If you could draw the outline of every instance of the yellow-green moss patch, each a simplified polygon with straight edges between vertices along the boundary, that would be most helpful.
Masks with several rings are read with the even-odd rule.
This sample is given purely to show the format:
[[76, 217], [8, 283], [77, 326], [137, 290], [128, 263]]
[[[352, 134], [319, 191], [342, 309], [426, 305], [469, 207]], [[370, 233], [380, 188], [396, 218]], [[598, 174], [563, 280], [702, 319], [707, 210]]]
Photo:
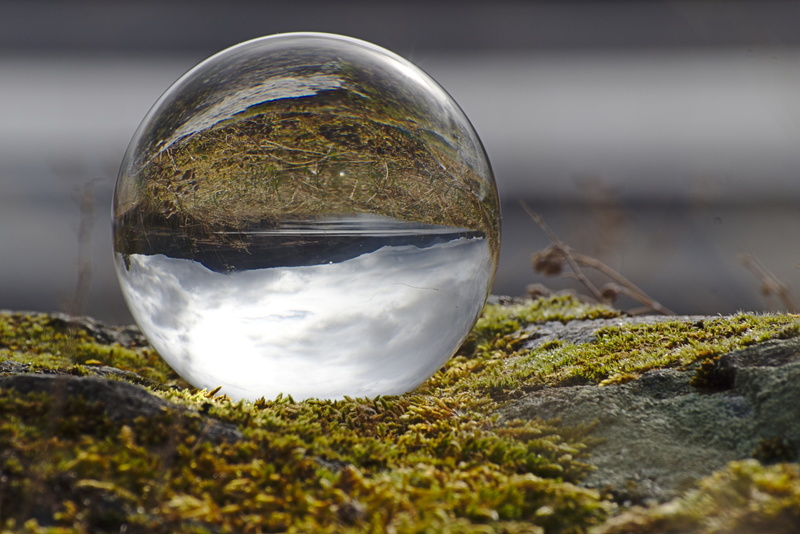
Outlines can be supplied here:
[[[618, 317], [620, 312], [562, 296], [502, 306], [489, 305], [467, 342], [445, 367], [414, 392], [397, 397], [294, 402], [290, 397], [235, 403], [223, 395], [186, 388], [149, 348], [102, 344], [80, 328], [67, 328], [43, 316], [0, 315], [0, 359], [31, 365], [31, 370], [77, 374], [100, 363], [140, 374], [156, 385], [150, 393], [172, 403], [173, 408], [123, 423], [110, 418], [108, 406], [76, 397], [0, 390], [0, 529], [24, 532], [332, 532], [434, 532], [583, 533], [602, 524], [617, 509], [608, 496], [578, 485], [592, 467], [586, 463], [591, 439], [590, 429], [566, 427], [551, 421], [512, 421], [500, 424], [494, 414], [512, 392], [579, 380], [596, 383], [622, 376], [633, 378], [654, 366], [687, 366], [700, 359], [772, 338], [799, 335], [795, 317], [745, 314], [697, 322], [672, 320], [654, 325], [624, 325], [599, 329], [595, 342], [577, 345], [555, 340], [533, 350], [524, 348], [532, 323]], [[211, 420], [233, 425], [240, 439], [217, 441], [205, 439]]]
[[[78, 532], [118, 532], [123, 525], [127, 532], [544, 532], [580, 533], [604, 520], [614, 505], [598, 493], [576, 485], [591, 467], [586, 463], [587, 430], [540, 421], [513, 422], [500, 427], [491, 414], [496, 405], [487, 395], [460, 387], [458, 358], [417, 392], [397, 397], [294, 402], [289, 398], [233, 403], [226, 397], [187, 388], [160, 388], [152, 393], [201, 415], [189, 417], [177, 409], [122, 425], [111, 423], [103, 407], [83, 401], [36, 394], [22, 395], [7, 389], [0, 392], [0, 490], [0, 523], [7, 528], [34, 532], [62, 528]], [[30, 319], [6, 319], [6, 331], [17, 330], [2, 338], [6, 356], [58, 369], [93, 358], [115, 366], [114, 356], [131, 370], [148, 363], [148, 352], [120, 347], [108, 352], [84, 347], [95, 343], [82, 332], [56, 332], [44, 318]], [[235, 442], [213, 443], [203, 439], [205, 416], [235, 425], [244, 437]], [[503, 346], [507, 335], [484, 319], [483, 338], [488, 345]], [[26, 331], [39, 336], [29, 349], [19, 350]], [[170, 373], [150, 377], [170, 383]], [[131, 355], [139, 355], [139, 362], [127, 362]], [[74, 334], [74, 347], [66, 339]], [[473, 359], [486, 357], [482, 350]]]
[[481, 374], [472, 386], [494, 392], [507, 392], [513, 389], [572, 384], [606, 384], [623, 382], [634, 379], [650, 369], [688, 366], [694, 363], [771, 339], [796, 337], [800, 332], [800, 324], [795, 316], [738, 314], [737, 315], [697, 321], [691, 320], [669, 320], [647, 324], [623, 323], [618, 326], [608, 326], [597, 329], [594, 342], [577, 344], [561, 341], [548, 342], [533, 350], [517, 350], [496, 360], [490, 371]]
[[121, 426], [112, 424], [98, 405], [71, 398], [18, 394], [8, 389], [0, 393], [0, 473], [0, 513], [6, 528], [12, 529], [33, 518], [43, 527], [68, 527], [80, 532], [117, 532], [123, 524], [128, 532], [361, 532], [366, 530], [408, 532], [536, 532], [537, 524], [551, 532], [580, 532], [604, 519], [610, 507], [597, 493], [574, 485], [587, 470], [580, 433], [541, 422], [516, 423], [499, 429], [482, 413], [460, 412], [461, 405], [429, 394], [367, 400], [238, 403], [187, 391], [161, 392], [163, 396], [239, 426], [245, 437], [238, 442], [217, 444], [202, 441], [203, 420], [174, 411]]
[[125, 371], [130, 371], [154, 383], [166, 385], [176, 382], [183, 383], [176, 374], [152, 348], [146, 346], [136, 347], [124, 347], [118, 344], [107, 345], [99, 342], [87, 333], [85, 329], [70, 326], [63, 321], [44, 314], [0, 313], [0, 362], [8, 360], [31, 365], [34, 369], [71, 369], [74, 374], [84, 374], [81, 367], [87, 365], [106, 365]]
[[731, 463], [724, 469], [701, 481], [696, 489], [671, 502], [647, 509], [637, 508], [622, 515], [595, 531], [594, 534], [665, 534], [669, 533], [694, 534], [795, 534], [800, 524], [800, 467], [796, 464], [780, 464], [766, 467], [754, 459]]

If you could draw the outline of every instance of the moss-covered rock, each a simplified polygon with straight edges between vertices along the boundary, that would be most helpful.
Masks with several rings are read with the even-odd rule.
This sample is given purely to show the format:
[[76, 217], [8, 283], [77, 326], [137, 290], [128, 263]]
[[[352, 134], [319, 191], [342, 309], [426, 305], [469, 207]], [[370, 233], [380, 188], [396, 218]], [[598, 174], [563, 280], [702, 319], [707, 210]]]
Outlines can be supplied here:
[[[569, 410], [520, 410], [536, 398], [567, 399], [591, 392], [643, 388], [660, 373], [682, 373], [684, 390], [700, 396], [731, 395], [740, 382], [754, 388], [770, 381], [750, 373], [733, 350], [773, 346], [769, 339], [792, 339], [799, 334], [795, 317], [780, 315], [744, 315], [718, 319], [680, 318], [648, 326], [631, 322], [616, 310], [584, 303], [568, 296], [530, 301], [497, 301], [489, 305], [460, 352], [417, 391], [396, 397], [295, 402], [290, 398], [235, 403], [213, 392], [194, 390], [175, 375], [132, 329], [114, 329], [86, 319], [6, 313], [0, 316], [0, 526], [8, 532], [514, 532], [581, 533], [596, 528], [622, 528], [612, 521], [661, 521], [662, 508], [628, 510], [619, 488], [593, 483], [604, 468], [595, 452], [605, 447], [598, 439], [608, 425], [596, 411], [569, 421]], [[793, 433], [758, 442], [762, 460], [788, 460], [797, 447]], [[797, 499], [776, 499], [767, 517], [796, 517]], [[772, 369], [791, 367], [793, 357], [772, 355]], [[724, 475], [712, 475], [711, 486], [734, 483]], [[785, 487], [797, 492], [797, 478], [787, 477]], [[568, 333], [570, 324], [583, 329], [580, 338]], [[699, 525], [696, 512], [683, 514]]]
[[764, 466], [754, 459], [734, 462], [700, 482], [697, 487], [674, 501], [649, 508], [636, 507], [610, 520], [604, 525], [594, 530], [592, 534], [666, 534], [671, 533], [696, 534], [795, 534], [800, 524], [800, 471], [797, 464], [783, 464]]

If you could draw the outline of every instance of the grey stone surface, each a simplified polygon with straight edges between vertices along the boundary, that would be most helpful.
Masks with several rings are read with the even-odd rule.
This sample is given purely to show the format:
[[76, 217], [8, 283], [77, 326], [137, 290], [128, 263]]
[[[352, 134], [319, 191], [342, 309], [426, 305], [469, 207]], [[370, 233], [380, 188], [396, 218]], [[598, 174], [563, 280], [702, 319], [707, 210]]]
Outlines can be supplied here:
[[[559, 419], [566, 425], [595, 425], [592, 435], [603, 440], [591, 450], [590, 462], [598, 468], [585, 481], [586, 485], [610, 491], [621, 501], [637, 503], [667, 500], [676, 496], [697, 480], [721, 468], [729, 461], [751, 457], [770, 443], [784, 446], [783, 454], [796, 454], [800, 444], [800, 339], [770, 341], [722, 356], [713, 372], [718, 380], [713, 388], [699, 388], [690, 384], [694, 370], [654, 369], [635, 381], [618, 385], [550, 388], [533, 392], [512, 402], [501, 411], [502, 419]], [[585, 339], [589, 328], [577, 323], [565, 325], [573, 339]]]

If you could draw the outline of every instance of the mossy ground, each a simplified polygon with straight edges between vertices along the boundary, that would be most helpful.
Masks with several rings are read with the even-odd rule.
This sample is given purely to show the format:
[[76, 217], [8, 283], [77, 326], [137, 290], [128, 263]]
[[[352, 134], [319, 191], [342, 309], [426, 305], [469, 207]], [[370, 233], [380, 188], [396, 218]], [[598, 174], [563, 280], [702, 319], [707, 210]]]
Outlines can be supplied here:
[[[31, 364], [31, 370], [84, 375], [99, 363], [142, 375], [154, 394], [192, 411], [173, 410], [125, 424], [112, 422], [106, 406], [79, 399], [0, 390], [0, 523], [6, 531], [55, 532], [586, 532], [598, 528], [621, 511], [609, 496], [579, 486], [591, 467], [585, 460], [592, 441], [590, 428], [567, 428], [553, 421], [514, 421], [501, 424], [492, 415], [506, 399], [530, 388], [546, 388], [577, 380], [589, 383], [632, 378], [656, 366], [687, 366], [729, 350], [771, 338], [798, 336], [797, 319], [783, 315], [740, 315], [697, 323], [675, 320], [653, 326], [631, 325], [603, 329], [593, 344], [550, 343], [533, 350], [522, 348], [528, 336], [521, 327], [543, 321], [617, 317], [619, 312], [564, 296], [505, 306], [489, 305], [460, 352], [417, 391], [397, 397], [294, 402], [291, 398], [233, 403], [227, 398], [187, 387], [148, 347], [103, 346], [82, 330], [72, 330], [46, 316], [0, 315], [0, 359]], [[800, 482], [792, 476], [781, 478], [786, 488], [765, 517], [798, 517]], [[203, 439], [206, 416], [234, 425], [244, 436], [240, 441], [216, 443]], [[772, 480], [772, 469], [795, 470], [747, 464], [752, 473], [741, 498], [758, 499], [761, 480]], [[730, 483], [742, 488], [742, 476]], [[641, 514], [660, 514], [658, 508]], [[722, 474], [718, 484], [729, 484]]]

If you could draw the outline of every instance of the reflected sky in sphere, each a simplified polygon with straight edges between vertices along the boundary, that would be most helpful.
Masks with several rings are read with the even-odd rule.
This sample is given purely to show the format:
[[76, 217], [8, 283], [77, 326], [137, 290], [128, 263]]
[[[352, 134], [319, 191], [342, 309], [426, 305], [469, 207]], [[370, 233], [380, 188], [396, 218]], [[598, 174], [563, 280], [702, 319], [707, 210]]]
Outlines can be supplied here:
[[223, 274], [211, 271], [198, 262], [159, 255], [131, 255], [126, 268], [122, 256], [116, 257], [124, 294], [133, 313], [154, 346], [178, 372], [193, 384], [211, 389], [222, 384], [222, 392], [236, 399], [272, 398], [280, 393], [290, 394], [297, 400], [309, 397], [334, 398], [404, 393], [424, 381], [451, 356], [480, 313], [492, 272], [492, 259], [486, 238], [461, 238], [422, 249], [412, 245], [387, 247], [341, 262], [321, 265], [259, 269]]

